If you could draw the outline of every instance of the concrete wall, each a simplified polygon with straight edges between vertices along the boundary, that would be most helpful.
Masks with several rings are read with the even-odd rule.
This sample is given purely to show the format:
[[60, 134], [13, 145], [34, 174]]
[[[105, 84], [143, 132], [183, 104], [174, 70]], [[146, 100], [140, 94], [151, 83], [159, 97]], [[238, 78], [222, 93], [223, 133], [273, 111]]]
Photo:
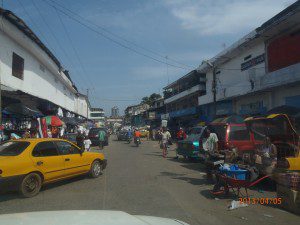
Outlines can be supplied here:
[[[0, 72], [2, 85], [4, 85], [12, 88], [49, 101], [54, 103], [59, 106], [73, 112], [75, 112], [83, 116], [86, 116], [86, 108], [84, 111], [84, 104], [86, 106], [85, 100], [76, 98], [76, 91], [72, 86], [71, 81], [61, 72], [60, 72], [58, 67], [53, 61], [41, 48], [7, 20], [3, 19], [3, 26], [1, 26], [0, 35]], [[12, 73], [12, 58], [13, 52], [24, 58], [24, 69], [23, 80], [13, 76]]]
[[[256, 87], [259, 82], [259, 78], [265, 74], [265, 63], [261, 63], [248, 69], [244, 71], [241, 71], [241, 64], [264, 53], [265, 51], [265, 45], [263, 41], [255, 43], [251, 46], [249, 46], [240, 50], [238, 55], [232, 58], [223, 64], [216, 67], [216, 78], [217, 82], [216, 86], [217, 94], [217, 101], [232, 97], [241, 95], [249, 93], [255, 91]], [[199, 105], [202, 105], [213, 102], [212, 84], [213, 80], [213, 74], [211, 70], [209, 70], [206, 75], [207, 80], [206, 87], [206, 95], [199, 97]], [[250, 78], [254, 80], [255, 85], [253, 90], [251, 88]], [[250, 59], [244, 60], [244, 58], [249, 55], [253, 56]]]

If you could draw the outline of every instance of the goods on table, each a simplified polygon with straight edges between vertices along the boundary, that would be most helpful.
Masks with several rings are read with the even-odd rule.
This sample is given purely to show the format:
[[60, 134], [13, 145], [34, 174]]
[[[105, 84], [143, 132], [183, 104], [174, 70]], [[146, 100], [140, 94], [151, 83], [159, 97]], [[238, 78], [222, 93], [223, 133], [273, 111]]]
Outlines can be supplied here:
[[220, 167], [219, 169], [221, 173], [225, 174], [230, 177], [234, 178], [238, 180], [246, 180], [248, 171], [246, 170], [240, 169], [237, 165], [233, 165], [229, 166], [230, 165], [226, 164], [225, 165]]

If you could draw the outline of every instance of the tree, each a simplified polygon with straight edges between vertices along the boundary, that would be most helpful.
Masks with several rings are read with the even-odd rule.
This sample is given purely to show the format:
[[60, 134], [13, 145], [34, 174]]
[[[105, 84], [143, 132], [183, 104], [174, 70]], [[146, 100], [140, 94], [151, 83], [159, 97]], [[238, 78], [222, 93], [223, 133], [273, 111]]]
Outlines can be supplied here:
[[156, 93], [152, 93], [149, 97], [147, 96], [142, 98], [142, 99], [141, 103], [143, 104], [147, 104], [151, 106], [153, 105], [154, 101], [162, 97], [161, 96], [161, 95]]

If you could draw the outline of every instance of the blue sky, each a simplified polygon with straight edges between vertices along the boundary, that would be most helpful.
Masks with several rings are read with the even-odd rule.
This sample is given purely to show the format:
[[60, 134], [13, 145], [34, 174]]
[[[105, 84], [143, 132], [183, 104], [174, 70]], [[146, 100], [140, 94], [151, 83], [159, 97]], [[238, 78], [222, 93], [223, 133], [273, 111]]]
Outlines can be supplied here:
[[[81, 93], [85, 93], [88, 87], [90, 91], [90, 101], [94, 107], [103, 107], [109, 116], [111, 106], [118, 105], [121, 113], [126, 106], [139, 103], [142, 97], [149, 95], [154, 92], [161, 93], [164, 86], [182, 76], [198, 66], [205, 59], [209, 59], [222, 50], [294, 2], [294, 0], [192, 0], [40, 0], [3, 0], [4, 8], [11, 10], [24, 20], [59, 59], [65, 68], [69, 70], [72, 78]], [[58, 5], [64, 7], [110, 32], [117, 36], [112, 35], [92, 25], [93, 30], [97, 30], [98, 34], [74, 21], [61, 12], [69, 13]], [[104, 33], [115, 41], [134, 50], [163, 62], [167, 62], [184, 68], [171, 67], [145, 57], [118, 45], [114, 42], [101, 36], [99, 32]], [[53, 3], [53, 1], [57, 2], [56, 9], [45, 2]], [[178, 61], [183, 64], [174, 63], [171, 59]], [[117, 35], [131, 42], [119, 39]], [[169, 59], [164, 59], [166, 55]]]

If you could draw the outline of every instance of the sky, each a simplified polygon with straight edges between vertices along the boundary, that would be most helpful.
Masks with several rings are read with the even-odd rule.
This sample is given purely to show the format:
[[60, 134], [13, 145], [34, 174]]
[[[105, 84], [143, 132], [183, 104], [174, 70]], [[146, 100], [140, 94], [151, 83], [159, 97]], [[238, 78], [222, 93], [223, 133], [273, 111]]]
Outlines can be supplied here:
[[71, 78], [81, 93], [86, 93], [89, 88], [89, 98], [93, 107], [103, 107], [108, 117], [113, 106], [118, 106], [122, 114], [127, 106], [139, 103], [144, 96], [148, 96], [154, 92], [162, 94], [163, 87], [198, 67], [203, 60], [209, 59], [275, 15], [294, 2], [294, 0], [172, 0], [3, 0], [3, 7], [12, 11], [26, 22], [29, 26], [61, 62], [64, 68], [70, 71]]

